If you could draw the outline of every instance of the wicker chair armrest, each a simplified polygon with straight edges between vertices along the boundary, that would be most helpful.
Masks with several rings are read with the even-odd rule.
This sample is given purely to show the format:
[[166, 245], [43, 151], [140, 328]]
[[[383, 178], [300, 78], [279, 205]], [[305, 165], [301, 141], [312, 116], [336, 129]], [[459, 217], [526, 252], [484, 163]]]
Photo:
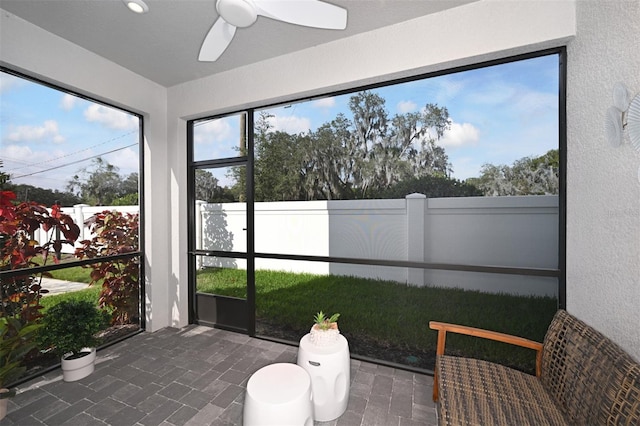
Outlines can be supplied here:
[[449, 332], [493, 340], [532, 349], [536, 351], [536, 376], [540, 376], [542, 354], [543, 344], [535, 341], [520, 337], [503, 333], [482, 329], [454, 324], [430, 321], [429, 326], [432, 329], [438, 331], [438, 335], [436, 353], [438, 355], [443, 355], [445, 351], [446, 332]]
[[[541, 373], [542, 354], [543, 350], [543, 344], [535, 341], [520, 337], [503, 333], [482, 329], [460, 325], [433, 321], [429, 321], [429, 328], [438, 331], [436, 355], [444, 355], [445, 350], [446, 334], [448, 332], [478, 337], [515, 345], [535, 350], [536, 352], [536, 376], [539, 377]], [[437, 401], [438, 397], [437, 378], [437, 370], [436, 372], [433, 393], [433, 400]]]

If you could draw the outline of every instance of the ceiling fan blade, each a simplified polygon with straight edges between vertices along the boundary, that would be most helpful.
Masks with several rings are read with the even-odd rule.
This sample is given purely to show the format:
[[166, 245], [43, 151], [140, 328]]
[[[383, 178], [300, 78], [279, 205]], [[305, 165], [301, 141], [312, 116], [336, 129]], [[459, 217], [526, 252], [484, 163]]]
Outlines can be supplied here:
[[328, 29], [345, 29], [347, 22], [347, 10], [338, 6], [317, 0], [253, 0], [254, 5], [258, 10], [258, 14], [269, 18], [303, 26]]
[[214, 24], [203, 41], [198, 58], [199, 61], [216, 61], [228, 47], [231, 42], [236, 31], [236, 27], [219, 18]]

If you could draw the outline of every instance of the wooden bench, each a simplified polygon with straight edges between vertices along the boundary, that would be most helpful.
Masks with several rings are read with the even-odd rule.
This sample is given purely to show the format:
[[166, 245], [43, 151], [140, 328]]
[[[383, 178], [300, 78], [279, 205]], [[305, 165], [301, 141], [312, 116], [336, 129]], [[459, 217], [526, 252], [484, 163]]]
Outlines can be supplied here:
[[[433, 397], [437, 404], [438, 420], [440, 425], [613, 425], [640, 426], [640, 364], [602, 334], [563, 310], [559, 310], [550, 324], [543, 343], [505, 334], [475, 328], [431, 321], [430, 328], [438, 331]], [[536, 352], [536, 375], [527, 374], [495, 363], [468, 358], [445, 355], [446, 332], [476, 336], [530, 348]]]

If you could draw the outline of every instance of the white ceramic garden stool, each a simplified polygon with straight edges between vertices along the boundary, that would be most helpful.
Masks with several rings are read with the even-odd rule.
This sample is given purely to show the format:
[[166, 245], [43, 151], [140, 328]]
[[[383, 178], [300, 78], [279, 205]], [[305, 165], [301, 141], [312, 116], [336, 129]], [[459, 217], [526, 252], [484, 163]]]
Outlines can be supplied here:
[[243, 425], [248, 426], [313, 426], [313, 412], [311, 386], [309, 375], [305, 370], [293, 363], [276, 363], [264, 367], [255, 372], [250, 378], [247, 384], [243, 412]]
[[310, 333], [301, 338], [298, 352], [297, 363], [309, 373], [313, 395], [314, 417], [315, 421], [331, 421], [341, 416], [346, 410], [348, 403], [350, 384], [350, 354], [347, 340], [340, 334], [335, 343], [327, 346], [317, 346], [310, 341]]

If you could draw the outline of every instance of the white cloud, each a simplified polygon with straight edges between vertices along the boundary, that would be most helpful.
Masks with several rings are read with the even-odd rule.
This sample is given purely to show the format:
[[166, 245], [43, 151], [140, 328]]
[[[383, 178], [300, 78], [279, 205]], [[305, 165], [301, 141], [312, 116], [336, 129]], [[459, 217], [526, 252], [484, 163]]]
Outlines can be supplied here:
[[10, 89], [21, 86], [21, 85], [26, 84], [24, 80], [9, 74], [0, 71], [0, 93], [4, 93], [9, 91]]
[[397, 111], [401, 114], [416, 111], [418, 107], [416, 103], [412, 101], [399, 101], [397, 105]]
[[331, 108], [335, 106], [335, 98], [331, 97], [327, 97], [329, 98], [325, 98], [314, 101], [312, 105], [315, 107], [322, 108]]
[[437, 142], [439, 146], [448, 147], [459, 147], [465, 145], [475, 145], [479, 139], [479, 131], [473, 124], [467, 123], [461, 123], [452, 122], [450, 128], [444, 132], [443, 137]]
[[460, 79], [458, 75], [449, 75], [442, 79], [439, 88], [438, 98], [441, 99], [448, 100], [457, 97], [465, 89], [468, 84], [467, 80]]
[[46, 120], [42, 126], [19, 126], [8, 134], [7, 139], [12, 142], [35, 142], [40, 141], [58, 143], [64, 142], [65, 138], [59, 134], [58, 123], [54, 120]]
[[70, 173], [69, 168], [63, 168], [50, 170], [42, 173], [40, 172], [56, 165], [56, 163], [51, 160], [63, 157], [67, 154], [63, 151], [47, 148], [47, 150], [33, 150], [31, 146], [20, 144], [21, 145], [11, 144], [0, 147], [0, 156], [4, 161], [4, 171], [10, 174], [12, 183], [32, 185], [38, 187], [64, 190], [70, 177]]
[[31, 163], [33, 160], [33, 151], [29, 146], [25, 145], [16, 145], [13, 144], [4, 146], [0, 150], [0, 152], [5, 160], [4, 168], [11, 169], [10, 162], [14, 161], [18, 164]]
[[137, 117], [118, 110], [97, 104], [92, 104], [85, 110], [84, 115], [87, 121], [99, 123], [109, 128], [119, 130], [133, 130], [137, 128], [139, 124]]
[[311, 129], [311, 123], [309, 119], [304, 117], [290, 116], [274, 116], [269, 119], [269, 121], [275, 131], [279, 131], [286, 132], [291, 134], [295, 134], [306, 133]]
[[107, 155], [103, 158], [110, 163], [117, 166], [121, 175], [127, 175], [135, 171], [136, 173], [139, 169], [139, 157], [137, 149], [127, 148]]
[[546, 93], [543, 92], [526, 90], [521, 92], [514, 103], [514, 107], [522, 114], [524, 119], [547, 113], [552, 113], [557, 116], [558, 104], [558, 98], [556, 94]]
[[64, 94], [61, 100], [60, 105], [62, 109], [66, 111], [70, 111], [75, 105], [78, 99], [76, 96], [69, 94]]
[[472, 94], [469, 98], [471, 102], [487, 107], [493, 106], [511, 109], [515, 113], [529, 115], [546, 111], [557, 111], [558, 105], [557, 94], [534, 90], [529, 87], [518, 84], [509, 84], [505, 82], [495, 82]]
[[197, 125], [196, 130], [194, 130], [194, 142], [200, 144], [223, 141], [231, 135], [231, 126], [229, 120], [217, 119], [202, 123]]

